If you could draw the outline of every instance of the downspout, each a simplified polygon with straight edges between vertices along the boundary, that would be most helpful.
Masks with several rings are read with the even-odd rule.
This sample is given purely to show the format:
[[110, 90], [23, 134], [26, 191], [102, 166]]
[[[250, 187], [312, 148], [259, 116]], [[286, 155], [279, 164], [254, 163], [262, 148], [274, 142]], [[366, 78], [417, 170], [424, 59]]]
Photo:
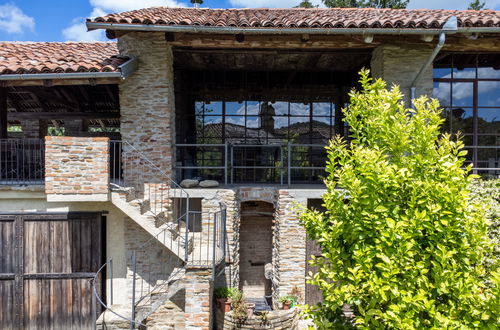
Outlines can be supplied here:
[[444, 25], [440, 33], [439, 32], [439, 37], [438, 42], [434, 49], [432, 53], [425, 64], [421, 68], [417, 75], [413, 81], [410, 88], [411, 98], [411, 104], [412, 108], [414, 107], [413, 102], [416, 97], [416, 86], [425, 71], [433, 64], [434, 60], [440, 51], [443, 47], [446, 41], [446, 34], [451, 32], [455, 33], [458, 29], [458, 24], [456, 16], [451, 16]]

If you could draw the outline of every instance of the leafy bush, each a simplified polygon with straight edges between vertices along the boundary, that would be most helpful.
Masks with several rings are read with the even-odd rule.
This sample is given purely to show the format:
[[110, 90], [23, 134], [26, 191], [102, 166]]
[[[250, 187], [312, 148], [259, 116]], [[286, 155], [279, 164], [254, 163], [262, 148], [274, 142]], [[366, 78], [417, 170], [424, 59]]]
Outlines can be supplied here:
[[239, 293], [240, 290], [236, 288], [221, 287], [217, 287], [219, 288], [216, 288], [214, 293], [217, 299], [218, 298], [229, 298], [233, 299], [238, 297]]
[[[492, 245], [487, 233], [488, 226], [483, 205], [470, 205], [469, 185], [474, 178], [464, 166], [463, 143], [439, 132], [442, 121], [438, 102], [422, 97], [414, 102], [415, 110], [405, 108], [402, 94], [397, 86], [387, 91], [385, 81], [369, 79], [369, 71], [361, 71], [361, 92], [351, 91], [351, 104], [344, 112], [351, 133], [349, 146], [341, 137], [334, 138], [328, 147], [327, 180], [327, 191], [323, 197], [326, 213], [304, 210], [301, 219], [309, 237], [317, 241], [322, 251], [322, 258], [313, 258], [312, 264], [318, 267], [317, 273], [311, 275], [309, 282], [323, 290], [324, 302], [316, 306], [310, 306], [305, 310], [319, 328], [328, 329], [356, 327], [362, 329], [438, 329], [495, 328], [499, 323], [498, 262], [486, 270], [483, 263], [486, 254], [491, 253]], [[354, 312], [353, 320], [345, 319], [342, 310], [345, 303], [351, 305]], [[486, 285], [485, 280], [491, 281], [491, 285]]]

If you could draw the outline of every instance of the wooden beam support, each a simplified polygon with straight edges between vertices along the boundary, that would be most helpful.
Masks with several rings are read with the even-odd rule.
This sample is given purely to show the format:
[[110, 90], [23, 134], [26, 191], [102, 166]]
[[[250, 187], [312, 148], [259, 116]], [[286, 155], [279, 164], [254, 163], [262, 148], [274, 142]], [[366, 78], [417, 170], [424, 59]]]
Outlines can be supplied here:
[[53, 120], [62, 119], [60, 120], [69, 119], [119, 119], [121, 115], [117, 112], [66, 112], [62, 113], [58, 112], [9, 112], [8, 116], [10, 120], [33, 119]]
[[6, 87], [0, 87], [0, 138], [4, 139], [7, 138], [7, 132], [8, 120], [7, 116], [8, 112], [7, 105], [7, 97], [8, 91]]

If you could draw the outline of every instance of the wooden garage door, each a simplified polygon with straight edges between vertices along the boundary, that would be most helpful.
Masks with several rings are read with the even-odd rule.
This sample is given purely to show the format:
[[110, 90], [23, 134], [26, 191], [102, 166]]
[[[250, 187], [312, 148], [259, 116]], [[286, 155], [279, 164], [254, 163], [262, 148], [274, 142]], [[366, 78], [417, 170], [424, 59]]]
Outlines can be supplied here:
[[[0, 266], [0, 328], [5, 329], [92, 329], [94, 319], [91, 306], [92, 296], [90, 280], [103, 262], [103, 221], [100, 213], [70, 213], [48, 214], [36, 213], [38, 214], [0, 214], [0, 247], [1, 251]], [[99, 280], [99, 291], [102, 286]]]

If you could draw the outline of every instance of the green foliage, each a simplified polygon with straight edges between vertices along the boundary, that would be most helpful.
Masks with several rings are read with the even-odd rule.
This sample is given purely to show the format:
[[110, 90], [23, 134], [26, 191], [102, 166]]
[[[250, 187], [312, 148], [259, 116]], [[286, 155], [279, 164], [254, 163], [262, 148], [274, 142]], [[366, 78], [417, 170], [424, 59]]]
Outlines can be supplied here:
[[299, 5], [294, 8], [315, 8], [318, 6], [314, 6], [309, 0], [303, 0]]
[[341, 8], [385, 8], [404, 9], [408, 4], [410, 0], [322, 0], [325, 6], [332, 8], [338, 7]]
[[[370, 79], [368, 71], [361, 71], [361, 92], [351, 91], [351, 105], [343, 111], [351, 132], [351, 140], [349, 145], [340, 137], [333, 138], [328, 148], [326, 192], [323, 197], [326, 210], [324, 214], [314, 210], [304, 210], [300, 217], [309, 237], [317, 241], [322, 251], [322, 258], [313, 258], [312, 263], [319, 270], [307, 281], [323, 290], [324, 302], [316, 306], [309, 306], [305, 311], [320, 329], [338, 329], [355, 327], [361, 329], [494, 329], [499, 321], [499, 285], [498, 261], [487, 268], [484, 264], [485, 256], [493, 252], [484, 207], [470, 202], [469, 186], [474, 179], [463, 166], [466, 152], [460, 139], [453, 141], [449, 135], [440, 135], [440, 127], [443, 121], [438, 101], [422, 97], [414, 102], [415, 110], [406, 108], [398, 86], [387, 91], [385, 81]], [[352, 305], [354, 317], [351, 321], [343, 316], [342, 308], [344, 304]]]
[[297, 304], [297, 297], [293, 295], [285, 295], [287, 296], [282, 296], [279, 298], [279, 302], [284, 303], [288, 303], [294, 306]]
[[468, 7], [468, 10], [484, 10], [485, 8], [485, 2], [482, 2], [478, 0], [475, 0], [471, 2]]
[[242, 295], [241, 291], [239, 289], [235, 288], [221, 287], [217, 287], [219, 288], [216, 288], [214, 293], [217, 298], [230, 298], [234, 300], [239, 298], [240, 294]]

